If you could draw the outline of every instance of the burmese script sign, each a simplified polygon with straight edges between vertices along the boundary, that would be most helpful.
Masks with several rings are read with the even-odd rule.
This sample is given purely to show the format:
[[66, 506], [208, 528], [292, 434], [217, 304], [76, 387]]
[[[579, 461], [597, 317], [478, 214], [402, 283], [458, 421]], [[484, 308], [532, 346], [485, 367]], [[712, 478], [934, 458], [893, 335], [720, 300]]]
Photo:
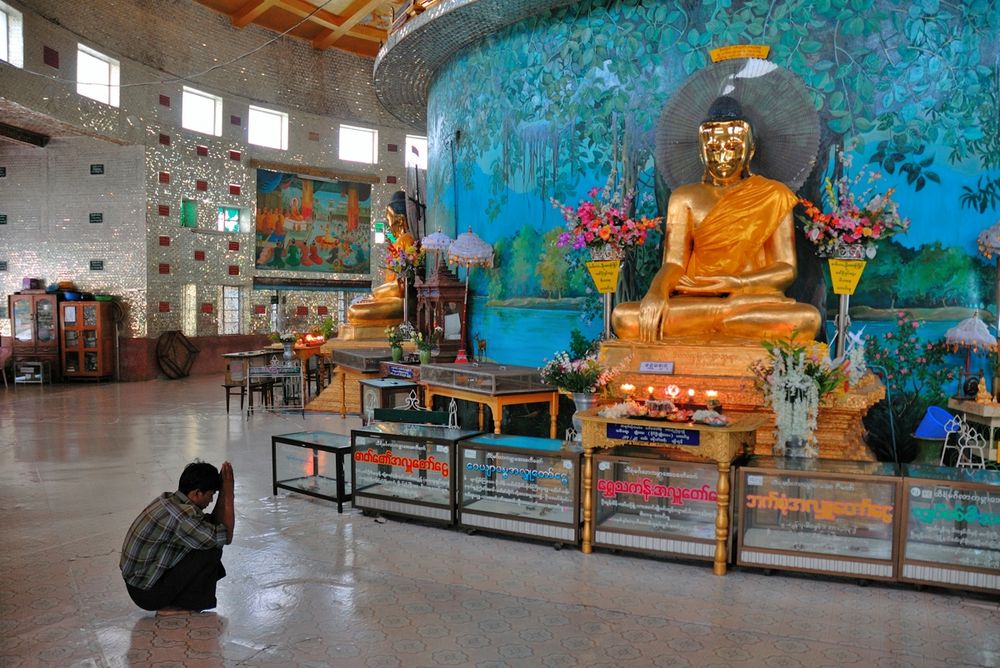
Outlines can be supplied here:
[[438, 444], [416, 443], [365, 438], [358, 439], [353, 457], [355, 470], [354, 484], [357, 491], [370, 494], [426, 503], [449, 504], [451, 485], [450, 446]]
[[895, 480], [865, 479], [838, 479], [748, 471], [742, 499], [744, 517], [742, 538], [744, 547], [834, 555], [846, 557], [886, 560], [892, 559], [896, 488]]
[[700, 431], [680, 428], [662, 427], [632, 424], [608, 423], [606, 431], [607, 438], [638, 442], [657, 443], [667, 445], [683, 445], [696, 446], [700, 444]]
[[945, 565], [1000, 570], [1000, 488], [975, 488], [952, 486], [945, 481], [917, 480], [909, 479], [906, 491], [908, 502], [908, 516], [905, 530], [906, 544], [904, 556], [907, 561], [931, 562]]
[[550, 456], [467, 448], [462, 452], [462, 512], [481, 511], [571, 524], [574, 514], [578, 461], [578, 456]]
[[661, 534], [712, 541], [715, 537], [715, 526], [717, 511], [717, 487], [718, 473], [715, 465], [677, 462], [667, 460], [617, 457], [612, 455], [595, 455], [595, 480], [596, 522], [598, 531], [609, 531], [617, 533]]

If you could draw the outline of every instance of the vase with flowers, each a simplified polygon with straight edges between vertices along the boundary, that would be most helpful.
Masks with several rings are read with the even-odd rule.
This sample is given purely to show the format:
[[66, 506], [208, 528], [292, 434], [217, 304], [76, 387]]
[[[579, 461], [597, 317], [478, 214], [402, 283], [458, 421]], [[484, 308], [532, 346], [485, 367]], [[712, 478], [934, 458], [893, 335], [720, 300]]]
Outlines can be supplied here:
[[893, 199], [894, 189], [879, 190], [876, 186], [882, 173], [865, 168], [851, 176], [852, 157], [842, 151], [837, 155], [844, 171], [838, 179], [826, 178], [823, 183], [822, 199], [819, 205], [805, 199], [800, 200], [806, 216], [800, 216], [806, 238], [814, 245], [819, 257], [836, 258], [870, 259], [875, 257], [877, 242], [908, 231], [910, 221], [900, 216], [897, 202]]
[[398, 362], [402, 360], [403, 352], [402, 344], [408, 338], [399, 326], [387, 326], [385, 329], [386, 338], [390, 346], [391, 355], [393, 362]]
[[413, 332], [412, 339], [417, 349], [419, 359], [421, 364], [427, 364], [431, 362], [432, 352], [437, 345], [443, 333], [443, 329], [439, 326], [433, 328], [428, 334], [418, 331]]
[[588, 193], [588, 198], [578, 203], [576, 207], [567, 206], [552, 198], [552, 204], [559, 209], [566, 223], [566, 229], [557, 239], [557, 247], [571, 247], [578, 250], [586, 249], [594, 262], [610, 262], [612, 271], [608, 287], [597, 286], [604, 296], [604, 338], [611, 337], [610, 320], [613, 294], [616, 290], [621, 263], [630, 250], [645, 243], [648, 233], [658, 227], [662, 221], [662, 217], [635, 216], [636, 200], [634, 191], [623, 192], [615, 187], [616, 173], [612, 172], [603, 190], [594, 187]]
[[602, 366], [597, 359], [597, 341], [588, 341], [579, 330], [574, 329], [571, 334], [569, 351], [560, 351], [540, 369], [540, 375], [543, 382], [572, 396], [576, 409], [572, 419], [574, 428], [579, 436], [582, 425], [578, 413], [594, 406], [597, 402], [598, 396], [623, 367], [608, 369]]
[[396, 280], [402, 283], [403, 299], [403, 322], [409, 322], [409, 288], [418, 272], [422, 271], [425, 261], [425, 253], [419, 240], [410, 245], [391, 244], [387, 247], [386, 264], [386, 269], [396, 275]]
[[815, 434], [819, 409], [824, 397], [844, 388], [848, 373], [843, 364], [830, 361], [827, 346], [821, 343], [801, 344], [790, 338], [761, 343], [767, 352], [767, 358], [756, 361], [750, 366], [757, 388], [763, 392], [766, 402], [774, 411], [776, 419], [775, 445], [772, 454], [793, 457], [814, 457], [819, 454]]
[[294, 346], [299, 337], [295, 332], [289, 331], [283, 332], [273, 332], [269, 335], [269, 339], [273, 342], [282, 344], [283, 352], [283, 359], [290, 362], [294, 357]]

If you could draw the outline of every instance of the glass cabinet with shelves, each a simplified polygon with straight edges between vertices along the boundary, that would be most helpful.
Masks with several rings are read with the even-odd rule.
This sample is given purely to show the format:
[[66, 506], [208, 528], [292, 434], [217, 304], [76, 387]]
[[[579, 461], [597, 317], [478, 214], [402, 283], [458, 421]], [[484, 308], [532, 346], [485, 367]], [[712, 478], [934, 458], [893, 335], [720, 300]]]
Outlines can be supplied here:
[[114, 327], [111, 302], [87, 301], [71, 301], [61, 303], [62, 365], [64, 379], [89, 379], [100, 380], [114, 375], [113, 357], [114, 339]]
[[49, 379], [60, 379], [59, 332], [59, 318], [58, 299], [55, 294], [37, 293], [17, 293], [9, 296], [9, 309], [13, 338], [13, 351], [15, 376], [19, 375], [21, 364], [25, 362], [42, 363], [48, 370]]

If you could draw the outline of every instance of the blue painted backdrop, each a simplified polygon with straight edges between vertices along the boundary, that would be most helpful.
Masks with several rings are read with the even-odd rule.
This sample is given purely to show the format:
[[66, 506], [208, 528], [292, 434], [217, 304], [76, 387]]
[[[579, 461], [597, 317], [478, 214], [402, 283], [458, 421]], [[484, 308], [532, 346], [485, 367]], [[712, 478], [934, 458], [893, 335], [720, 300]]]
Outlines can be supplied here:
[[[868, 331], [897, 325], [887, 314], [904, 307], [942, 331], [962, 314], [955, 307], [992, 306], [995, 267], [977, 254], [975, 235], [998, 219], [1000, 200], [1000, 136], [998, 132], [1000, 13], [993, 2], [834, 0], [677, 3], [632, 1], [586, 2], [521, 22], [463, 51], [439, 72], [429, 92], [429, 221], [448, 230], [472, 229], [497, 248], [498, 266], [493, 270], [472, 270], [473, 301], [470, 331], [488, 339], [490, 356], [506, 362], [536, 365], [564, 346], [574, 325], [596, 335], [600, 319], [585, 321], [593, 312], [589, 277], [554, 247], [553, 239], [563, 222], [550, 200], [576, 203], [593, 185], [602, 186], [612, 168], [649, 198], [645, 213], [662, 213], [669, 193], [656, 185], [653, 131], [663, 105], [688, 76], [707, 64], [709, 48], [749, 42], [771, 46], [771, 60], [801, 76], [809, 90], [824, 127], [819, 168], [830, 173], [842, 169], [836, 150], [852, 145], [854, 168], [867, 163], [883, 172], [913, 226], [908, 234], [882, 246], [853, 303], [870, 306], [876, 322]], [[805, 248], [801, 254], [798, 297], [826, 289], [820, 262]], [[639, 293], [660, 260], [655, 241], [640, 253], [628, 283]], [[800, 193], [818, 199], [819, 178], [811, 178]]]

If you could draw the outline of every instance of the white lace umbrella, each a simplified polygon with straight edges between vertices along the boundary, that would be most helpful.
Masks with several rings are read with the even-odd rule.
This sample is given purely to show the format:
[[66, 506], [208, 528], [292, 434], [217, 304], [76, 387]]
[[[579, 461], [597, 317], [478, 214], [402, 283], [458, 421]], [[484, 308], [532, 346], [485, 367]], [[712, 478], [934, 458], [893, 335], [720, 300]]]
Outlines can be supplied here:
[[448, 247], [448, 261], [466, 267], [466, 283], [463, 307], [461, 348], [464, 353], [466, 338], [466, 322], [468, 306], [469, 278], [472, 268], [476, 266], [489, 267], [493, 266], [494, 253], [493, 248], [470, 229], [462, 234]]
[[452, 238], [445, 234], [439, 229], [435, 232], [422, 238], [421, 243], [422, 248], [435, 251], [436, 260], [435, 263], [435, 271], [437, 271], [440, 265], [440, 251], [447, 251], [454, 242]]
[[973, 316], [960, 322], [945, 333], [945, 340], [948, 345], [956, 349], [962, 347], [966, 349], [966, 373], [969, 373], [971, 352], [975, 351], [995, 349], [997, 345], [997, 338], [990, 333], [987, 325], [980, 319], [977, 311]]

